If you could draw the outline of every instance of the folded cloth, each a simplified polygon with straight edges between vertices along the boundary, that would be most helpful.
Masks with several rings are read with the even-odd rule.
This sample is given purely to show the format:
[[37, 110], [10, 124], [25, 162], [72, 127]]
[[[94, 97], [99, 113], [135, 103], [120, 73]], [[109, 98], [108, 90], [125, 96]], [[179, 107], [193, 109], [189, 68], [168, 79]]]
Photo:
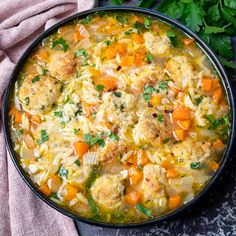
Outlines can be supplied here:
[[[73, 236], [78, 234], [73, 221], [55, 210], [51, 208], [37, 197], [32, 192], [23, 181], [13, 165], [13, 164], [6, 152], [4, 137], [1, 129], [0, 136], [0, 227], [0, 235], [3, 236], [38, 236]], [[96, 0], [29, 0], [5, 0], [1, 2], [0, 15], [0, 98], [3, 93], [15, 64], [24, 51], [35, 38], [39, 34], [46, 28], [66, 17], [77, 12], [89, 9], [95, 6]]]

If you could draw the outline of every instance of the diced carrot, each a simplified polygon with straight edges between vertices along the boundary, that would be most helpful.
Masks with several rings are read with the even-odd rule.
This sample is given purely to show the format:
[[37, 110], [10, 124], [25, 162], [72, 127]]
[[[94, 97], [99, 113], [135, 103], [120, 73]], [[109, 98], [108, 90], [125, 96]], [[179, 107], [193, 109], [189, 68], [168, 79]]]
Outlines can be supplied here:
[[49, 59], [49, 56], [47, 51], [43, 49], [41, 49], [36, 53], [35, 57], [36, 55], [37, 59], [41, 60], [46, 61]]
[[215, 171], [219, 168], [219, 164], [218, 163], [214, 161], [210, 161], [209, 164], [210, 169], [214, 171]]
[[176, 120], [190, 120], [191, 116], [190, 111], [187, 107], [183, 106], [177, 106], [179, 107], [175, 107], [173, 113], [173, 119]]
[[111, 48], [111, 46], [108, 50], [107, 48], [106, 55], [107, 59], [111, 59], [116, 57], [116, 54], [117, 52], [115, 48]]
[[174, 136], [177, 141], [181, 141], [184, 140], [185, 136], [185, 131], [180, 129], [176, 129], [178, 130], [174, 130]]
[[21, 123], [22, 121], [22, 113], [19, 111], [17, 109], [14, 105], [10, 110], [9, 113], [9, 115], [14, 117], [14, 121], [17, 123]]
[[160, 105], [161, 101], [162, 96], [161, 98], [161, 96], [157, 94], [153, 94], [151, 97], [151, 100], [150, 101], [153, 106], [157, 106]]
[[39, 124], [43, 121], [41, 121], [41, 116], [39, 115], [32, 115], [31, 120], [33, 122]]
[[91, 69], [91, 71], [92, 75], [96, 78], [99, 78], [101, 76], [101, 72], [99, 70]]
[[154, 24], [153, 27], [153, 31], [157, 33], [159, 30], [159, 29], [158, 25]]
[[141, 202], [141, 199], [142, 197], [140, 193], [135, 191], [131, 191], [133, 192], [130, 192], [125, 195], [125, 199], [127, 203], [131, 205], [135, 205]]
[[220, 87], [220, 81], [216, 79], [213, 79], [212, 82], [212, 89], [215, 90], [215, 89]]
[[186, 93], [182, 92], [178, 92], [177, 97], [179, 99], [183, 99], [186, 95]]
[[171, 169], [167, 169], [167, 177], [170, 178], [175, 178], [179, 177], [180, 173], [175, 169], [173, 168], [169, 168]]
[[176, 97], [178, 94], [179, 90], [175, 88], [170, 87], [169, 89], [173, 92], [174, 97]]
[[123, 56], [121, 59], [121, 66], [130, 66], [134, 64], [135, 60], [134, 56]]
[[132, 36], [133, 41], [137, 44], [139, 44], [143, 43], [143, 40], [142, 36], [136, 33], [133, 33]]
[[142, 17], [136, 16], [135, 17], [135, 21], [142, 23], [144, 22], [144, 19]]
[[181, 202], [181, 197], [178, 195], [174, 195], [176, 196], [171, 196], [169, 199], [168, 203], [168, 207], [171, 209], [173, 209], [179, 206]]
[[82, 39], [83, 38], [80, 33], [79, 31], [75, 32], [74, 31], [73, 38], [75, 42], [76, 43]]
[[218, 151], [219, 151], [223, 150], [225, 146], [221, 140], [219, 139], [218, 139], [213, 143], [213, 147]]
[[117, 43], [115, 47], [116, 51], [120, 54], [124, 54], [126, 51], [126, 44], [122, 43]]
[[95, 82], [97, 83], [95, 83], [96, 85], [100, 84], [104, 86], [106, 91], [110, 90], [114, 90], [117, 86], [117, 79], [113, 77], [109, 76], [102, 78]]
[[204, 78], [202, 81], [202, 90], [205, 92], [210, 92], [212, 89], [212, 79]]
[[188, 46], [194, 42], [194, 39], [190, 38], [185, 38], [183, 41], [184, 45]]
[[137, 160], [137, 164], [142, 166], [143, 165], [148, 164], [146, 163], [150, 160], [149, 159], [145, 150], [142, 150], [138, 152]]
[[76, 152], [79, 157], [79, 158], [83, 157], [83, 155], [87, 152], [89, 148], [89, 144], [83, 142], [75, 141], [73, 144], [74, 148]]
[[135, 56], [135, 65], [138, 67], [142, 65], [143, 55], [140, 53], [136, 53]]
[[187, 130], [189, 129], [191, 124], [191, 120], [186, 120], [182, 121], [178, 120], [177, 123], [180, 128], [186, 131]]
[[136, 168], [132, 167], [130, 168], [128, 173], [129, 173], [130, 184], [133, 185], [137, 184], [142, 178], [142, 174], [140, 170], [139, 172]]
[[68, 184], [65, 186], [65, 190], [64, 190], [62, 195], [64, 196], [64, 200], [69, 201], [73, 199], [76, 195], [76, 194], [78, 191], [78, 189], [74, 186], [70, 184]]
[[49, 188], [52, 192], [57, 192], [60, 187], [62, 183], [62, 181], [57, 175], [53, 174], [54, 175], [50, 175], [52, 176], [48, 179], [47, 184]]
[[214, 102], [218, 104], [220, 103], [223, 97], [223, 92], [221, 88], [218, 88], [214, 90], [212, 95], [213, 99]]
[[46, 184], [42, 184], [39, 188], [40, 191], [47, 196], [50, 196], [52, 192], [51, 191], [47, 185]]
[[172, 168], [172, 165], [170, 161], [166, 159], [165, 159], [161, 161], [163, 162], [162, 163], [161, 166], [166, 169], [168, 169]]
[[63, 26], [58, 29], [58, 33], [61, 34], [65, 33], [68, 29], [68, 27], [67, 26]]

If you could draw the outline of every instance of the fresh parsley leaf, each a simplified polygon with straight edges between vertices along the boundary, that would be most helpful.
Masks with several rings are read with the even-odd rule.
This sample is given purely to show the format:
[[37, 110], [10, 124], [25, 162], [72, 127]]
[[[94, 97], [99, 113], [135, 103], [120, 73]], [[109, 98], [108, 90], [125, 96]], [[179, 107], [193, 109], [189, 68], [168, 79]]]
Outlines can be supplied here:
[[94, 137], [90, 134], [86, 134], [85, 137], [85, 141], [91, 146], [92, 146], [97, 143], [100, 145], [98, 146], [104, 147], [105, 145], [105, 143], [100, 134], [98, 134], [98, 135]]
[[54, 114], [54, 116], [59, 117], [63, 117], [63, 113], [60, 111], [55, 111]]
[[121, 92], [113, 92], [114, 96], [121, 98], [120, 97], [122, 96]]
[[148, 85], [144, 87], [144, 92], [148, 94], [153, 94], [151, 93], [155, 92], [155, 88], [149, 85]]
[[202, 101], [204, 97], [203, 96], [199, 96], [201, 97], [195, 98], [195, 104], [198, 106]]
[[152, 54], [147, 54], [146, 58], [147, 58], [148, 63], [152, 63], [154, 60], [154, 58]]
[[37, 141], [37, 144], [41, 144], [49, 140], [49, 138], [47, 134], [46, 130], [41, 130], [41, 139]]
[[145, 206], [140, 203], [136, 205], [136, 209], [147, 216], [148, 218], [152, 219], [153, 217], [151, 211], [145, 207]]
[[207, 34], [217, 33], [221, 33], [225, 31], [224, 27], [218, 27], [206, 25], [205, 28], [205, 29], [204, 33]]
[[124, 25], [128, 23], [128, 18], [121, 15], [117, 15], [116, 18], [116, 19], [120, 24]]
[[79, 160], [76, 160], [74, 163], [79, 166], [81, 165], [79, 164], [81, 164]]
[[210, 18], [210, 22], [212, 22], [212, 23], [219, 20], [221, 16], [220, 17], [219, 7], [218, 9], [218, 4], [212, 6], [208, 9], [208, 13], [207, 16], [209, 20]]
[[201, 163], [199, 162], [194, 162], [190, 163], [190, 168], [193, 169], [200, 169], [201, 167]]
[[170, 140], [170, 138], [165, 138], [163, 141], [164, 144], [168, 143]]
[[151, 23], [149, 19], [145, 17], [144, 20], [144, 25], [147, 29], [148, 28], [151, 26]]
[[119, 136], [114, 133], [110, 132], [112, 133], [107, 132], [103, 133], [106, 134], [104, 135], [115, 141], [118, 141], [119, 140]]
[[234, 9], [236, 9], [236, 1], [234, 0], [224, 0], [224, 4], [228, 7]]
[[229, 23], [231, 23], [235, 26], [233, 27], [236, 27], [236, 19], [229, 9], [222, 7], [221, 6], [220, 10], [224, 19]]
[[171, 43], [173, 46], [174, 47], [178, 46], [177, 45], [177, 40], [176, 36], [173, 32], [169, 31], [166, 33], [166, 34], [169, 39], [170, 39]]
[[56, 47], [58, 45], [60, 45], [63, 51], [66, 52], [68, 50], [69, 46], [66, 42], [61, 36], [60, 38], [54, 41], [53, 42], [51, 47], [52, 49]]
[[131, 34], [133, 30], [131, 29], [128, 30], [123, 33], [126, 35], [130, 35]]
[[75, 56], [77, 57], [84, 56], [85, 59], [88, 59], [88, 54], [85, 49], [82, 48], [80, 49], [75, 52]]
[[154, 2], [154, 0], [139, 0], [137, 4], [135, 5], [138, 7], [146, 8], [150, 8], [151, 6]]
[[159, 122], [163, 122], [164, 121], [164, 117], [163, 114], [159, 113], [157, 116], [157, 118]]
[[163, 81], [159, 84], [159, 88], [163, 90], [167, 90], [168, 88], [167, 81]]
[[110, 0], [110, 5], [112, 5], [121, 6], [124, 1], [125, 0]]
[[104, 44], [105, 43], [108, 47], [110, 45], [111, 41], [109, 40], [105, 40]]
[[99, 91], [103, 91], [103, 90], [105, 86], [101, 84], [98, 84], [96, 87], [97, 90]]
[[34, 83], [40, 80], [40, 78], [41, 77], [37, 76], [32, 79], [32, 83]]
[[151, 95], [149, 94], [144, 93], [143, 96], [144, 100], [146, 101], [150, 101], [151, 99]]

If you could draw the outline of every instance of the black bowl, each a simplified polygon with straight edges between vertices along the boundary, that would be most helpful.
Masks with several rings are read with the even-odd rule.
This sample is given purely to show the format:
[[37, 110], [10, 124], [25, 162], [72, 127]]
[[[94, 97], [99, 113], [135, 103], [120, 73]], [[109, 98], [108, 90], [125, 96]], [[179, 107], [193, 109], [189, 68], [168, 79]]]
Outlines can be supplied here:
[[[76, 14], [67, 18], [56, 24], [47, 30], [38, 37], [24, 53], [17, 64], [11, 76], [8, 86], [5, 91], [3, 113], [3, 127], [8, 151], [15, 166], [19, 173], [26, 183], [37, 196], [52, 207], [65, 215], [70, 217], [75, 220], [102, 227], [119, 228], [128, 228], [145, 226], [146, 225], [160, 222], [171, 218], [182, 212], [193, 205], [197, 201], [204, 196], [204, 195], [213, 184], [219, 176], [223, 169], [227, 160], [229, 157], [234, 139], [235, 133], [235, 108], [234, 99], [231, 86], [224, 69], [215, 55], [208, 46], [204, 43], [202, 39], [185, 26], [174, 20], [162, 14], [152, 10], [132, 7], [103, 7], [101, 8], [97, 8]], [[69, 210], [55, 203], [40, 192], [36, 187], [28, 175], [21, 166], [17, 157], [13, 149], [13, 145], [10, 136], [10, 131], [8, 127], [8, 114], [11, 96], [17, 76], [28, 56], [36, 46], [43, 39], [48, 36], [59, 27], [67, 23], [76, 18], [83, 18], [91, 14], [102, 11], [107, 12], [131, 12], [140, 13], [157, 18], [157, 19], [175, 27], [190, 37], [194, 39], [197, 44], [207, 56], [210, 60], [218, 73], [222, 81], [230, 108], [230, 132], [227, 146], [222, 158], [219, 169], [214, 174], [205, 187], [196, 195], [194, 199], [177, 209], [154, 219], [136, 223], [116, 224], [99, 222], [81, 217]]]

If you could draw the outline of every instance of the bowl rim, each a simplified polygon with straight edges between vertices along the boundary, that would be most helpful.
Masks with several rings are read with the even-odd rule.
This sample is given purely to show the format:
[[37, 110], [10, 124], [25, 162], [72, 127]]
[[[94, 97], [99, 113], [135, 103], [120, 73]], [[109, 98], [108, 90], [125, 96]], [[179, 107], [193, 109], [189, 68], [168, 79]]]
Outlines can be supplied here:
[[[115, 6], [116, 7], [100, 7], [77, 13], [62, 20], [49, 28], [37, 37], [26, 50], [20, 58], [13, 71], [4, 94], [4, 100], [2, 116], [2, 123], [7, 149], [14, 164], [18, 172], [25, 182], [36, 195], [37, 196], [51, 207], [74, 220], [96, 226], [110, 228], [130, 228], [141, 227], [156, 223], [159, 223], [165, 220], [174, 218], [201, 199], [218, 178], [224, 167], [230, 155], [235, 135], [235, 106], [233, 94], [230, 82], [224, 69], [217, 57], [203, 40], [188, 28], [177, 21], [159, 12], [149, 9], [126, 6], [119, 7]], [[210, 60], [220, 77], [226, 94], [230, 109], [230, 132], [226, 150], [225, 150], [221, 160], [219, 169], [214, 174], [203, 189], [195, 196], [195, 198], [178, 208], [156, 218], [140, 222], [132, 223], [114, 223], [100, 222], [82, 217], [52, 201], [38, 190], [33, 182], [21, 166], [18, 159], [15, 154], [10, 136], [8, 125], [8, 115], [10, 95], [14, 87], [14, 85], [21, 67], [24, 63], [28, 56], [37, 45], [46, 37], [61, 26], [72, 21], [74, 19], [79, 18], [83, 18], [89, 15], [99, 12], [122, 12], [122, 11], [142, 14], [153, 17], [176, 28], [188, 36], [194, 39], [197, 44], [208, 58]]]

